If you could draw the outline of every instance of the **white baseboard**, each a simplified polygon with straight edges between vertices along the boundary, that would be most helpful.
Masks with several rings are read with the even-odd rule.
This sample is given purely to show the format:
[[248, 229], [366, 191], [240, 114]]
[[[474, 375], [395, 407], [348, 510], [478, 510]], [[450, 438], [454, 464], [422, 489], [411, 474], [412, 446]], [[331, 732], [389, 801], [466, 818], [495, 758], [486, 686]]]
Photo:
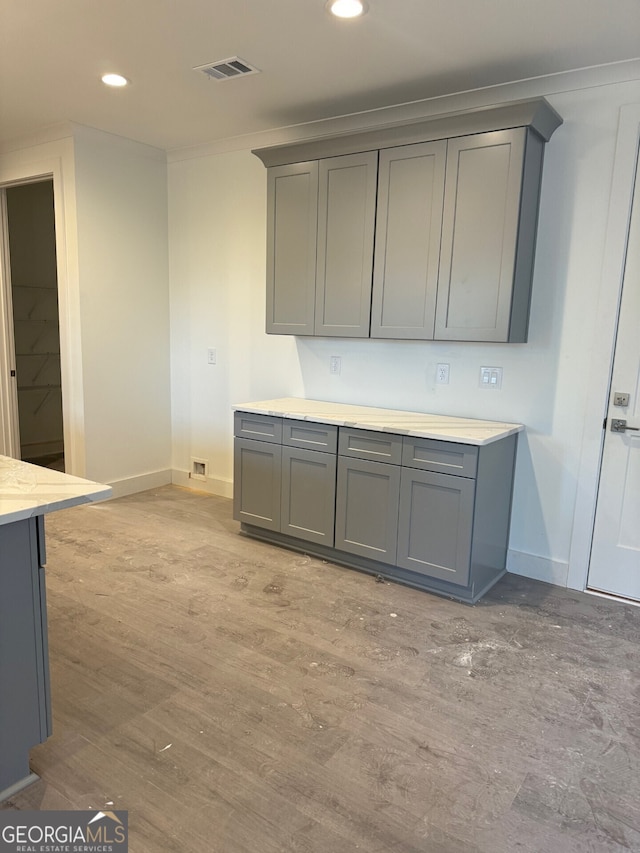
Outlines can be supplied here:
[[233, 482], [214, 478], [208, 478], [205, 480], [201, 480], [190, 477], [189, 472], [185, 470], [173, 469], [171, 473], [172, 476], [171, 481], [174, 485], [178, 485], [192, 490], [205, 492], [211, 494], [222, 497], [229, 498], [233, 498]]
[[517, 551], [509, 550], [507, 556], [507, 572], [565, 587], [567, 586], [569, 566], [568, 562], [561, 561]]
[[123, 497], [129, 495], [167, 485], [172, 482], [172, 473], [170, 469], [165, 469], [112, 482], [107, 484], [111, 486], [113, 490], [113, 498]]

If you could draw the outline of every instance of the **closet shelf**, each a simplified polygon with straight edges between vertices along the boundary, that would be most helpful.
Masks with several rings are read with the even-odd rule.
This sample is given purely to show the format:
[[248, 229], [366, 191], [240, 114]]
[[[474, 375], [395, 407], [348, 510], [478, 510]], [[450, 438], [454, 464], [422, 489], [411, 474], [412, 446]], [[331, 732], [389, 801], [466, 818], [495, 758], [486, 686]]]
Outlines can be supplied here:
[[53, 293], [57, 293], [57, 286], [51, 286], [33, 285], [35, 286], [27, 285], [22, 285], [12, 284], [12, 290], [42, 290], [49, 291]]
[[54, 385], [18, 385], [18, 391], [44, 391], [61, 390], [61, 386], [53, 384]]

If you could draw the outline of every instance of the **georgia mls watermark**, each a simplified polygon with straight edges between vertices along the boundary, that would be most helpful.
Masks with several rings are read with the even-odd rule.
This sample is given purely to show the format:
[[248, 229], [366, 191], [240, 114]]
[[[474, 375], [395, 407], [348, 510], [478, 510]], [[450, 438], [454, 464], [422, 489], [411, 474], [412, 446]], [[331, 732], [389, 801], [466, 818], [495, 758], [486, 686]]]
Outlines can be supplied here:
[[0, 853], [75, 853], [128, 853], [128, 811], [18, 811], [0, 810]]

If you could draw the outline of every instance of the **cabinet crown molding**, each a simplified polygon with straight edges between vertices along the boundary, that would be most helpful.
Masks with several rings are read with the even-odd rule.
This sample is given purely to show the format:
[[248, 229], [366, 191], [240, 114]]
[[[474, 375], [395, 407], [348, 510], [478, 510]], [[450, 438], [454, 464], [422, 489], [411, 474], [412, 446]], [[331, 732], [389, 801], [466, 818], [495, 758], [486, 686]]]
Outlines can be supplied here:
[[546, 143], [562, 122], [562, 118], [544, 98], [537, 98], [484, 107], [471, 110], [451, 112], [409, 122], [396, 122], [370, 129], [258, 149], [251, 151], [268, 167], [277, 166], [416, 143], [529, 126]]

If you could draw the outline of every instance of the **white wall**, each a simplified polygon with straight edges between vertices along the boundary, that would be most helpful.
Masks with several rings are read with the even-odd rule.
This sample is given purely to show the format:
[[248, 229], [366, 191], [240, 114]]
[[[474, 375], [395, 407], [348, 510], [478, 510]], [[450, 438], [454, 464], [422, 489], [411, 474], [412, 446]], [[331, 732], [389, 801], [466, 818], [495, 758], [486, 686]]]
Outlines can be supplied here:
[[[264, 331], [266, 173], [260, 161], [244, 151], [174, 164], [170, 170], [169, 195], [173, 443], [174, 482], [205, 489], [230, 497], [232, 493], [232, 403], [285, 395], [302, 396], [304, 392], [295, 338], [268, 337]], [[209, 483], [188, 480], [192, 457], [208, 460], [210, 468]], [[217, 365], [207, 364], [207, 348], [217, 349]]]
[[166, 157], [162, 151], [88, 128], [75, 127], [74, 134], [78, 244], [86, 454], [86, 477], [115, 485], [117, 494], [170, 481], [171, 434], [169, 376], [169, 315]]
[[[538, 88], [512, 86], [499, 100], [544, 94], [565, 119], [546, 150], [529, 340], [525, 345], [494, 345], [358, 341], [265, 336], [264, 329], [266, 171], [248, 149], [210, 155], [201, 149], [193, 159], [174, 157], [169, 166], [170, 258], [172, 330], [173, 462], [178, 481], [186, 482], [191, 456], [210, 460], [209, 490], [231, 495], [232, 459], [231, 410], [233, 403], [289, 395], [519, 422], [527, 425], [518, 450], [509, 562], [510, 570], [564, 584], [567, 576], [587, 399], [590, 393], [589, 356], [598, 321], [596, 306], [602, 283], [601, 272], [619, 110], [622, 104], [640, 101], [640, 82], [595, 85], [575, 92], [545, 91], [542, 81]], [[479, 365], [496, 365], [504, 368], [503, 388], [498, 392], [478, 389]], [[450, 385], [435, 386], [435, 364], [441, 360], [451, 364]], [[329, 375], [329, 355], [342, 355], [342, 375]], [[218, 365], [206, 365], [206, 348], [218, 347]], [[607, 389], [602, 373], [598, 378], [604, 407]], [[463, 96], [454, 107], [466, 108]]]

